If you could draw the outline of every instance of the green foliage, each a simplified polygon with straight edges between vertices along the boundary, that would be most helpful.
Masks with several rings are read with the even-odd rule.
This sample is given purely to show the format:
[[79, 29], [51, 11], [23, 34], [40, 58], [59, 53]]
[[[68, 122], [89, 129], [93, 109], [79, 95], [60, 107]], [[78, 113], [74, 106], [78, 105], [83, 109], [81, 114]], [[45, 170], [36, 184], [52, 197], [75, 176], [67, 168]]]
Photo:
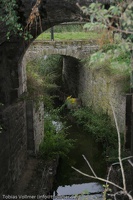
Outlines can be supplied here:
[[55, 77], [54, 81], [56, 80], [57, 85], [60, 79], [61, 79], [62, 69], [62, 57], [59, 55], [51, 55], [47, 56], [45, 60], [43, 59], [38, 59], [37, 63], [38, 61], [40, 68], [40, 75], [41, 73], [44, 77], [45, 76], [49, 74], [51, 74], [55, 75]]
[[127, 7], [125, 11], [121, 16], [121, 23], [124, 30], [128, 32], [129, 30], [131, 32], [129, 36], [132, 37], [133, 37], [133, 2], [130, 2], [127, 6]]
[[45, 61], [43, 58], [34, 60], [27, 64], [27, 80], [28, 94], [28, 98], [37, 102], [41, 100], [42, 101], [44, 101], [45, 106], [50, 107], [52, 106], [54, 96], [54, 92], [58, 89], [57, 83], [58, 83], [59, 74], [60, 68], [61, 57], [59, 56], [48, 56]]
[[11, 35], [17, 34], [22, 37], [26, 40], [32, 39], [34, 37], [28, 32], [30, 31], [25, 30], [24, 32], [24, 27], [19, 22], [20, 17], [18, 16], [18, 12], [17, 12], [19, 8], [17, 4], [17, 1], [15, 0], [0, 0], [0, 22], [1, 24], [5, 24], [7, 28], [6, 36], [9, 41]]
[[[111, 17], [111, 16], [108, 11], [109, 10], [106, 10], [104, 6], [100, 3], [96, 2], [97, 3], [91, 3], [89, 7], [87, 7], [83, 6], [82, 9], [84, 14], [89, 15], [90, 15], [90, 22], [93, 23], [96, 19], [96, 21], [101, 23], [105, 25], [107, 27], [108, 18]], [[100, 13], [99, 11], [100, 9]]]
[[128, 49], [128, 44], [127, 47], [125, 42], [123, 43], [118, 44], [116, 43], [112, 44], [108, 44], [102, 47], [102, 49], [91, 55], [88, 61], [87, 62], [87, 66], [88, 64], [90, 68], [95, 69], [101, 69], [105, 70], [108, 74], [113, 76], [117, 79], [115, 80], [124, 80], [127, 82], [128, 82], [131, 70], [131, 55], [129, 47]]
[[[101, 113], [103, 112], [96, 113], [95, 111], [88, 107], [83, 107], [85, 108], [82, 108], [72, 111], [72, 115], [75, 117], [76, 121], [78, 124], [83, 126], [83, 129], [87, 131], [89, 133], [87, 134], [92, 134], [95, 138], [97, 142], [99, 142], [103, 144], [103, 147], [106, 153], [110, 158], [108, 159], [116, 160], [116, 158], [118, 154], [117, 133], [116, 128], [112, 125], [111, 121], [107, 114]], [[123, 141], [123, 134], [122, 137], [122, 143]]]
[[107, 27], [103, 24], [99, 22], [94, 22], [96, 23], [92, 22], [90, 23], [86, 23], [83, 27], [84, 29], [88, 29], [90, 31], [96, 31], [100, 32], [100, 31], [105, 28]]
[[18, 7], [17, 8], [16, 0], [0, 0], [0, 20], [1, 22], [5, 22], [5, 23], [8, 28], [7, 37], [9, 40], [9, 37], [11, 33], [11, 32], [15, 33], [22, 30], [22, 28], [20, 24], [18, 23], [18, 19], [19, 19], [17, 15], [17, 12], [16, 11]]
[[74, 141], [71, 139], [67, 139], [67, 135], [66, 132], [67, 128], [65, 128], [65, 125], [60, 122], [59, 121], [59, 116], [52, 112], [52, 114], [45, 114], [44, 123], [44, 138], [41, 144], [40, 145], [40, 153], [41, 157], [45, 159], [52, 158], [53, 158], [58, 155], [63, 157], [67, 155], [68, 154], [70, 150], [73, 146]]
[[[97, 3], [91, 3], [89, 7], [86, 7], [84, 6], [81, 8], [84, 14], [89, 15], [90, 20], [91, 24], [86, 24], [85, 27], [86, 27], [91, 30], [92, 30], [92, 27], [95, 26], [95, 22], [96, 22], [96, 26], [98, 26], [101, 28], [111, 29], [113, 31], [117, 31], [121, 33], [125, 33], [128, 37], [130, 35], [131, 37], [133, 34], [133, 2], [130, 0], [128, 1], [115, 1], [114, 4], [109, 7], [109, 9], [106, 9], [105, 6], [100, 3], [96, 2]], [[128, 33], [129, 35], [127, 35]]]
[[86, 107], [85, 108], [81, 108], [76, 110], [72, 113], [73, 115], [76, 119], [78, 124], [82, 124], [85, 129], [86, 130], [91, 133], [95, 136], [97, 141], [101, 142], [105, 142], [105, 144], [106, 146], [111, 144], [112, 146], [114, 142], [115, 143], [116, 143], [117, 137], [116, 131], [114, 127], [111, 124], [111, 122], [109, 118], [106, 114], [102, 113], [97, 113], [90, 108]]

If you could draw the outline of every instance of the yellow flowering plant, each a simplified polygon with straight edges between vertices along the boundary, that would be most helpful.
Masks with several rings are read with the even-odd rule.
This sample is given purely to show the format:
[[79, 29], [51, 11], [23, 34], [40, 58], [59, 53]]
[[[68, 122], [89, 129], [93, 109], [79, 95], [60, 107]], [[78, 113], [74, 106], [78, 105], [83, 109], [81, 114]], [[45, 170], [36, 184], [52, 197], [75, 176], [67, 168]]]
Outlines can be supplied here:
[[78, 107], [78, 105], [77, 98], [73, 98], [72, 96], [68, 96], [65, 103], [66, 103], [68, 109], [73, 109]]

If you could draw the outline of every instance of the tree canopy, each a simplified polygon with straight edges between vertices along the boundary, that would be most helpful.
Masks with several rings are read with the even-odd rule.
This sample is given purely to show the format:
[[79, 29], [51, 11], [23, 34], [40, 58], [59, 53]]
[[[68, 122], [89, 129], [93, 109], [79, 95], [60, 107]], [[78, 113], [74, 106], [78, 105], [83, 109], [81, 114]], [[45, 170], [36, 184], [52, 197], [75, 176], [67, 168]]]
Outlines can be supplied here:
[[128, 39], [133, 39], [133, 2], [130, 0], [116, 0], [114, 4], [110, 5], [110, 6], [108, 9], [103, 5], [97, 1], [96, 3], [91, 3], [89, 7], [84, 6], [79, 8], [85, 13], [85, 14], [89, 16], [89, 23], [86, 24], [85, 27], [91, 29], [92, 27], [97, 25], [103, 28], [107, 28], [109, 30], [116, 31], [120, 33], [122, 33], [128, 36]]
[[[87, 15], [89, 20], [92, 23], [86, 24], [87, 29], [98, 24], [112, 30], [120, 32], [124, 34], [128, 35], [129, 38], [133, 38], [133, 4], [132, 0], [114, 0], [112, 4], [107, 9], [105, 5], [104, 5], [98, 1], [95, 1], [95, 3], [91, 3], [90, 6], [86, 7], [85, 6], [81, 7], [77, 2], [77, 4], [83, 12], [83, 13]], [[14, 34], [18, 34], [21, 36], [25, 36], [23, 37], [28, 38], [28, 32], [33, 23], [37, 16], [41, 20], [39, 12], [39, 6], [41, 2], [41, 0], [36, 0], [36, 2], [34, 6], [33, 7], [28, 19], [27, 18], [27, 23], [25, 27], [24, 28], [20, 22], [20, 17], [18, 14], [19, 7], [18, 2], [17, 0], [0, 0], [0, 25], [5, 24], [7, 28], [6, 35], [7, 38], [9, 38], [12, 32]]]

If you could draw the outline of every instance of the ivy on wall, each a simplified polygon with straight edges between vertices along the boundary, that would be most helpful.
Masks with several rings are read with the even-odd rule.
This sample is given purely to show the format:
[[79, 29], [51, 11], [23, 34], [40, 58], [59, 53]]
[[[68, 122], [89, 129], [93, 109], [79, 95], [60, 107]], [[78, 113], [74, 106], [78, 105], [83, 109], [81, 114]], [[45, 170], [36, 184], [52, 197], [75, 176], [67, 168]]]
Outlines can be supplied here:
[[42, 32], [41, 21], [41, 19], [39, 11], [39, 6], [41, 2], [41, 0], [37, 0], [31, 11], [31, 12], [27, 21], [27, 23], [25, 27], [19, 22], [20, 18], [19, 14], [18, 13], [19, 7], [17, 3], [17, 0], [0, 0], [0, 25], [6, 25], [7, 30], [6, 32], [6, 36], [8, 40], [12, 34], [17, 34], [20, 36], [24, 37], [25, 40], [33, 38], [32, 37], [32, 34], [31, 36], [30, 32], [31, 27], [35, 21], [36, 24], [38, 19], [39, 19], [39, 25]]

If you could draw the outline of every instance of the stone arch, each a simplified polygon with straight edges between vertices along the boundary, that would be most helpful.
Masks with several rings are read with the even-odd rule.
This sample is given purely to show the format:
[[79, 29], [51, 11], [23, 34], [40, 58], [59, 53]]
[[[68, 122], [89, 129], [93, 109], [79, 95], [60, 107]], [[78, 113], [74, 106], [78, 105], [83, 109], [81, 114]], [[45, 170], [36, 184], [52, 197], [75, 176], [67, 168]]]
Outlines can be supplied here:
[[[88, 56], [99, 48], [98, 45], [94, 44], [91, 44], [90, 41], [82, 40], [78, 40], [74, 41], [70, 40], [65, 40], [61, 41], [33, 41], [32, 43], [27, 50], [24, 56], [22, 61], [22, 65], [21, 70], [22, 68], [20, 79], [21, 84], [20, 85], [20, 94], [22, 94], [25, 90], [26, 92], [26, 63], [39, 57], [42, 57], [46, 55], [54, 55], [56, 54], [63, 55], [65, 60], [67, 60], [65, 57], [71, 57], [72, 62], [76, 63], [76, 60], [80, 60], [86, 57], [87, 56], [88, 58]], [[75, 62], [74, 60], [75, 58]], [[78, 65], [77, 63], [76, 65]]]
[[[38, 20], [32, 24], [30, 32], [33, 36], [33, 39], [29, 41], [25, 41], [22, 37], [21, 39], [18, 35], [12, 35], [9, 42], [6, 39], [6, 34], [7, 30], [6, 26], [2, 25], [0, 33], [0, 52], [1, 56], [0, 60], [2, 73], [0, 75], [0, 80], [1, 84], [0, 91], [0, 101], [6, 105], [10, 105], [22, 94], [24, 90], [23, 85], [23, 80], [21, 79], [21, 75], [23, 70], [22, 61], [24, 55], [28, 47], [41, 32], [41, 29], [44, 31], [53, 26], [65, 22], [70, 22], [83, 20], [86, 18], [81, 11], [77, 5], [77, 0], [61, 0], [63, 1], [57, 0], [42, 0], [39, 6], [39, 11], [41, 18], [41, 24], [42, 28], [40, 29], [40, 24]], [[19, 21], [25, 28], [27, 21], [32, 9], [36, 2], [36, 0], [30, 0], [32, 1], [25, 0], [21, 0], [18, 4], [18, 8], [17, 12], [20, 17]], [[89, 2], [84, 0], [78, 0], [78, 2], [81, 6], [84, 5], [89, 5], [92, 1]], [[105, 5], [108, 1], [104, 0], [101, 2]]]
[[[2, 32], [0, 34], [1, 34], [0, 45], [0, 51], [1, 55], [0, 60], [1, 65], [0, 70], [1, 68], [2, 73], [0, 73], [0, 80], [1, 84], [0, 91], [0, 101], [6, 105], [9, 105], [15, 101], [24, 91], [23, 81], [21, 77], [23, 69], [22, 62], [23, 57], [28, 47], [33, 41], [41, 32], [39, 25], [39, 23], [36, 24], [34, 23], [31, 28], [31, 34], [33, 35], [33, 39], [30, 41], [26, 41], [22, 38], [21, 38], [17, 35], [13, 35], [10, 39], [10, 41], [7, 41], [5, 35], [3, 38], [3, 31], [7, 32], [6, 31], [6, 27], [1, 28]], [[53, 26], [60, 23], [65, 22], [77, 21], [80, 20], [81, 14], [80, 16], [81, 13], [79, 9], [76, 5], [76, 1], [65, 1], [52, 0], [48, 1], [42, 0], [39, 9], [42, 22], [41, 23], [43, 31], [44, 31]], [[21, 16], [21, 22], [24, 27], [25, 25], [32, 8], [35, 3], [35, 0], [30, 1], [22, 0], [21, 0], [21, 4], [19, 6], [18, 11], [18, 15]]]
[[[33, 39], [29, 41], [26, 41], [18, 35], [12, 35], [9, 40], [6, 39], [7, 27], [2, 22], [0, 25], [0, 102], [4, 104], [3, 108], [0, 108], [0, 119], [2, 122], [3, 129], [0, 135], [0, 143], [1, 141], [0, 150], [1, 154], [0, 159], [1, 160], [0, 173], [1, 178], [0, 185], [0, 194], [6, 193], [19, 178], [23, 170], [27, 160], [27, 133], [26, 110], [25, 101], [18, 102], [18, 98], [22, 95], [26, 88], [25, 83], [25, 79], [26, 78], [22, 79], [22, 73], [24, 73], [24, 69], [22, 64], [22, 60], [29, 46], [33, 41], [41, 32], [38, 22], [36, 29], [36, 23], [33, 24], [31, 28], [31, 34], [33, 35]], [[42, 0], [39, 8], [42, 21], [42, 27], [43, 31], [57, 24], [64, 22], [78, 21], [82, 15], [81, 15], [80, 11], [76, 5], [76, 0]], [[37, 0], [19, 0], [18, 3], [18, 8], [17, 13], [20, 18], [20, 22], [25, 28], [26, 22], [31, 12], [31, 10], [36, 1]]]
[[88, 56], [95, 51], [99, 49], [98, 45], [93, 41], [93, 45], [91, 41], [83, 40], [71, 40], [53, 41], [47, 41], [43, 40], [41, 41], [34, 41], [27, 50], [28, 57], [29, 59], [33, 59], [39, 56], [47, 55], [52, 54], [59, 54], [61, 55], [74, 57], [78, 59], [82, 59]]
[[[27, 160], [27, 134], [26, 132], [27, 126], [25, 114], [26, 113], [25, 102], [18, 102], [14, 104], [20, 95], [21, 96], [26, 89], [26, 82], [25, 78], [22, 78], [22, 74], [24, 74], [24, 68], [22, 62], [24, 56], [29, 46], [33, 41], [41, 32], [38, 22], [36, 29], [36, 24], [32, 24], [31, 32], [34, 38], [30, 41], [26, 41], [17, 35], [12, 35], [9, 41], [6, 40], [6, 36], [7, 29], [5, 25], [0, 25], [0, 76], [0, 102], [4, 103], [6, 109], [1, 114], [3, 118], [3, 125], [4, 123], [3, 133], [0, 134], [0, 139], [1, 143], [0, 150], [1, 154], [0, 158], [1, 162], [0, 174], [1, 178], [0, 187], [0, 194], [6, 193], [9, 188], [17, 181], [24, 168], [25, 164]], [[42, 27], [43, 31], [44, 31], [53, 26], [60, 23], [65, 22], [79, 21], [80, 19], [84, 17], [81, 13], [79, 9], [76, 5], [77, 0], [42, 0], [41, 4], [39, 8], [42, 21]], [[26, 22], [33, 6], [37, 0], [20, 0], [18, 11], [18, 15], [22, 17], [21, 18], [20, 22], [24, 27], [26, 24]], [[86, 0], [78, 0], [79, 3], [85, 5]], [[108, 0], [104, 0], [101, 2], [105, 2]]]
[[[32, 54], [32, 53], [27, 51], [26, 55], [25, 55], [22, 63], [23, 65], [23, 69], [27, 68], [26, 67], [26, 66], [30, 61], [34, 61], [35, 59], [42, 58], [42, 60], [44, 56], [44, 63], [45, 61], [45, 56], [59, 55], [62, 56], [62, 79], [64, 80], [65, 88], [64, 88], [66, 92], [74, 97], [78, 97], [79, 78], [79, 70], [81, 66], [81, 58], [79, 58], [75, 56], [68, 53], [68, 55], [64, 53], [63, 55], [62, 51], [60, 51], [57, 52], [53, 50], [52, 52], [50, 51], [43, 51], [42, 54], [36, 55], [33, 54], [33, 57]], [[24, 74], [24, 79], [26, 76], [26, 74]], [[23, 70], [25, 71], [27, 70]], [[26, 81], [25, 82], [26, 84]]]

